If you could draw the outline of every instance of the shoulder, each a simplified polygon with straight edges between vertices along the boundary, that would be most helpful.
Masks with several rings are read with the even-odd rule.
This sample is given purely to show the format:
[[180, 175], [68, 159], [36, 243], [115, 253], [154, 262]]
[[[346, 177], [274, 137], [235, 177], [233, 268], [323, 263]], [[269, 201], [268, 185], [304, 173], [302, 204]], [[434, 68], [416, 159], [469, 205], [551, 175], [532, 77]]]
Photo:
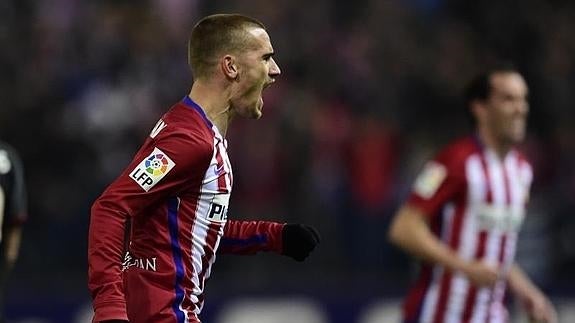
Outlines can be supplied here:
[[207, 153], [211, 154], [213, 147], [214, 134], [205, 121], [196, 111], [188, 108], [179, 102], [173, 106], [158, 122], [150, 133], [149, 137], [157, 145], [162, 145], [175, 146], [183, 152], [187, 153], [191, 152], [198, 153]]
[[476, 140], [470, 136], [457, 139], [442, 148], [435, 157], [435, 161], [440, 163], [452, 171], [463, 171], [466, 161], [472, 156], [480, 153], [480, 147]]
[[528, 157], [526, 155], [521, 149], [517, 148], [516, 147], [513, 151], [514, 156], [516, 159], [520, 167], [525, 167], [531, 169], [532, 169], [532, 164]]
[[534, 174], [533, 166], [525, 154], [520, 150], [516, 148], [512, 150], [512, 155], [515, 161], [515, 166], [517, 170], [519, 175], [522, 176], [525, 182], [529, 183], [533, 180]]
[[414, 185], [414, 192], [419, 196], [428, 199], [434, 196], [441, 187], [456, 187], [465, 182], [465, 165], [467, 160], [473, 153], [479, 151], [471, 138], [462, 138], [454, 141], [448, 144], [439, 150], [435, 157], [426, 162], [416, 179]]

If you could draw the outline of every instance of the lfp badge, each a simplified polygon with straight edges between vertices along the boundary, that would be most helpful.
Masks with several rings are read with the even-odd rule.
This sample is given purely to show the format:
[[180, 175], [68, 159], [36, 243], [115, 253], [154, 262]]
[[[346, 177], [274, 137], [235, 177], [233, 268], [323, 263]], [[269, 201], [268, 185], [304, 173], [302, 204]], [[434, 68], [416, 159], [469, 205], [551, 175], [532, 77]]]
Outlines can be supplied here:
[[160, 181], [176, 164], [163, 152], [159, 148], [154, 148], [153, 152], [140, 163], [130, 174], [131, 178], [146, 191], [148, 191]]
[[[168, 168], [169, 162], [167, 157], [162, 153], [157, 153], [151, 155], [145, 162], [146, 172], [154, 176], [159, 176], [166, 173]], [[160, 150], [156, 148], [158, 151]]]

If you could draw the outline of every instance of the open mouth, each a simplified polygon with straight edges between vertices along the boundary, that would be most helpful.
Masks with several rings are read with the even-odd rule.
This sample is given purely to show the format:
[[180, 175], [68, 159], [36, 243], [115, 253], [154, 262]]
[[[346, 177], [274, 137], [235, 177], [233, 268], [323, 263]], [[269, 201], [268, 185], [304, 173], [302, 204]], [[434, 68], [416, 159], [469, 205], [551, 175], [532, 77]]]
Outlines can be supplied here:
[[265, 85], [264, 83], [263, 89], [265, 89], [272, 85], [272, 84], [276, 81], [272, 79], [271, 81], [266, 83]]

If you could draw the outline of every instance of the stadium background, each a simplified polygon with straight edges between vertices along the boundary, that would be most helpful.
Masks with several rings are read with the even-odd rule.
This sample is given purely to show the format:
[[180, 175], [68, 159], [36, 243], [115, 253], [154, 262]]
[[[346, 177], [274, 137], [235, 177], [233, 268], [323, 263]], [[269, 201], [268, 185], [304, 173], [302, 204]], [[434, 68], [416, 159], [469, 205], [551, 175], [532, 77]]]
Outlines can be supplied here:
[[[149, 0], [145, 1], [5, 0], [0, 5], [0, 137], [20, 150], [27, 172], [31, 218], [26, 225], [21, 257], [9, 282], [8, 311], [11, 322], [84, 322], [89, 299], [86, 287], [86, 238], [90, 203], [127, 163], [161, 114], [189, 91], [191, 79], [186, 62], [186, 42], [192, 25], [203, 15], [220, 12], [239, 12], [257, 17], [268, 26], [283, 74], [265, 96], [264, 118], [259, 121], [236, 120], [228, 133], [236, 179], [229, 215], [236, 218], [255, 218], [308, 223], [320, 228], [324, 240], [319, 248], [304, 265], [279, 256], [219, 257], [207, 289], [206, 322], [223, 323], [233, 309], [267, 308], [277, 320], [266, 319], [264, 310], [257, 310], [263, 322], [286, 322], [300, 313], [319, 313], [319, 318], [299, 318], [299, 322], [391, 322], [415, 268], [409, 260], [386, 242], [385, 234], [389, 220], [424, 160], [448, 140], [469, 130], [469, 123], [459, 97], [463, 85], [475, 73], [498, 57], [513, 60], [524, 74], [531, 88], [530, 134], [524, 148], [535, 165], [536, 176], [528, 218], [521, 236], [518, 260], [532, 276], [561, 306], [562, 322], [571, 322], [575, 304], [575, 219], [572, 214], [575, 192], [575, 36], [575, 5], [569, 1], [464, 1], [445, 0], [265, 1]], [[248, 322], [259, 322], [254, 314]]]

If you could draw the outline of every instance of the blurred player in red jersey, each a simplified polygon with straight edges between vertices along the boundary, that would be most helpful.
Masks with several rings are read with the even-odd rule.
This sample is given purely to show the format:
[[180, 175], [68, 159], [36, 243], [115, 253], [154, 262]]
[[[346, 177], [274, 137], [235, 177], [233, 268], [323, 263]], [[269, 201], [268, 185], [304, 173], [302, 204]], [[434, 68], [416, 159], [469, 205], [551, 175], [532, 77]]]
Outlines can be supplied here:
[[555, 311], [550, 302], [514, 261], [518, 231], [524, 218], [532, 177], [532, 167], [514, 146], [524, 140], [528, 110], [528, 88], [522, 75], [511, 67], [501, 66], [475, 78], [467, 88], [466, 103], [475, 121], [476, 132], [471, 136], [457, 140], [439, 152], [434, 159], [427, 163], [415, 181], [411, 195], [397, 213], [390, 228], [389, 237], [393, 243], [425, 261], [416, 283], [407, 295], [404, 305], [404, 322], [505, 322], [509, 320], [503, 301], [507, 285], [525, 306], [530, 317], [538, 322], [557, 322]]
[[[240, 221], [228, 220], [228, 204], [234, 180], [225, 135], [229, 124], [236, 116], [257, 119], [261, 117], [263, 106], [262, 91], [274, 82], [281, 72], [273, 57], [274, 51], [264, 25], [255, 19], [240, 15], [221, 14], [205, 17], [193, 28], [189, 44], [189, 62], [194, 75], [194, 81], [189, 95], [170, 109], [158, 122], [131, 163], [94, 203], [91, 214], [88, 251], [89, 263], [89, 288], [92, 294], [95, 313], [94, 322], [142, 322], [169, 323], [200, 322], [198, 317], [203, 306], [205, 282], [209, 276], [217, 253], [253, 254], [259, 251], [272, 251], [303, 261], [319, 242], [319, 236], [313, 228], [305, 225], [255, 221]], [[127, 253], [123, 254], [124, 224], [129, 217], [131, 221], [131, 229]]]
[[26, 190], [23, 172], [23, 167], [19, 158], [14, 149], [5, 144], [0, 142], [0, 322], [4, 322], [3, 317], [4, 291], [8, 276], [16, 261], [19, 253], [22, 230], [22, 225], [27, 217], [27, 209]]

